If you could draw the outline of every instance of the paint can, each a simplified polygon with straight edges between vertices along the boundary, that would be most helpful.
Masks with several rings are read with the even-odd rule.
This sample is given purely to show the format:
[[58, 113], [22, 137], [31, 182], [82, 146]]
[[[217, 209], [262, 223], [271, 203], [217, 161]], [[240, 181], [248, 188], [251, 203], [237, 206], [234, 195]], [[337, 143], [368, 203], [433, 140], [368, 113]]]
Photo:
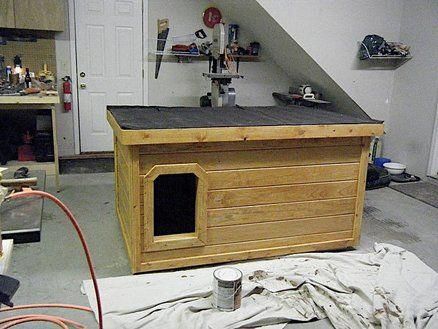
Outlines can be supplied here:
[[242, 276], [242, 272], [236, 268], [230, 267], [224, 267], [215, 270], [213, 274], [213, 293], [212, 306], [217, 309], [223, 311], [233, 311], [237, 309], [241, 306]]

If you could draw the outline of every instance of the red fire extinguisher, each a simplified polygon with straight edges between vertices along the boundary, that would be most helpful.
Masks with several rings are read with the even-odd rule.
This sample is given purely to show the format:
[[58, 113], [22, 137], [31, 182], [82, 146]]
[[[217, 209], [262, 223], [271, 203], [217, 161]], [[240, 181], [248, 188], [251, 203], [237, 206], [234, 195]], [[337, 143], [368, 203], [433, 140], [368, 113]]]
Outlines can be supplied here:
[[70, 76], [65, 76], [63, 79], [63, 96], [64, 110], [67, 112], [71, 111], [72, 107], [72, 95], [71, 80]]

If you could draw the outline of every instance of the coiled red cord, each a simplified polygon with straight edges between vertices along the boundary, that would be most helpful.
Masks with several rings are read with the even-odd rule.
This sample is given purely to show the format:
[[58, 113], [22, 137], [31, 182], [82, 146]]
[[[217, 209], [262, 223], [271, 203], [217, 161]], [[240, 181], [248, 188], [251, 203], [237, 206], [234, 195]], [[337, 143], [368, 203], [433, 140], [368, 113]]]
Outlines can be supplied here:
[[[103, 316], [100, 295], [95, 272], [90, 252], [83, 233], [76, 219], [67, 206], [54, 196], [46, 192], [27, 189], [22, 192], [14, 193], [8, 196], [6, 199], [15, 199], [33, 196], [39, 196], [50, 199], [62, 209], [69, 219], [78, 235], [84, 251], [89, 269], [94, 288], [96, 298], [98, 318], [98, 328], [103, 329]], [[0, 322], [5, 324], [2, 329], [7, 328], [27, 322], [42, 321], [50, 322], [57, 325], [62, 328], [67, 328], [67, 325], [77, 326], [77, 323], [56, 316], [38, 315], [32, 315], [30, 316], [14, 317], [3, 320]], [[0, 309], [0, 312], [22, 309], [45, 307], [56, 307], [76, 309], [86, 311], [91, 311], [91, 309], [80, 306], [60, 304], [41, 304], [39, 305], [28, 305], [18, 306], [14, 308]]]

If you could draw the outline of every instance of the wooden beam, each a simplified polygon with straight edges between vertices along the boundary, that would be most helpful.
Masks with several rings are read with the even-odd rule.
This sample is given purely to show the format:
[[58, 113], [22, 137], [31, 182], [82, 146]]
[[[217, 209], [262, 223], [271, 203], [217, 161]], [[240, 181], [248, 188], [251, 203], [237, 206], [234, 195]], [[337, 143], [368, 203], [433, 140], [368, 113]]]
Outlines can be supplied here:
[[360, 167], [359, 171], [357, 188], [356, 197], [357, 195], [356, 203], [356, 207], [354, 223], [353, 234], [353, 239], [354, 245], [358, 245], [360, 241], [361, 228], [362, 224], [363, 211], [365, 199], [365, 194], [367, 173], [369, 154], [370, 137], [363, 137], [362, 142], [362, 149], [360, 161]]
[[[31, 95], [29, 96], [0, 96], [0, 102], [1, 106], [9, 104], [10, 105], [16, 105], [37, 104], [46, 105], [59, 104], [60, 102], [59, 96], [35, 96]], [[43, 108], [47, 110], [47, 107]]]

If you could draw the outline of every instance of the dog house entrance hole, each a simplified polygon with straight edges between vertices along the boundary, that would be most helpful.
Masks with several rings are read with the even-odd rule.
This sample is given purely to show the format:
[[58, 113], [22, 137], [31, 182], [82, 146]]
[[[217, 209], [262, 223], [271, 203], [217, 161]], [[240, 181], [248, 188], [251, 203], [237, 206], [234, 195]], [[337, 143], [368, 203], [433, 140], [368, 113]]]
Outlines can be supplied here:
[[181, 174], [169, 174], [159, 175], [154, 181], [154, 236], [159, 236], [176, 234], [191, 233], [195, 233], [196, 201], [198, 179], [195, 174], [187, 173]]

